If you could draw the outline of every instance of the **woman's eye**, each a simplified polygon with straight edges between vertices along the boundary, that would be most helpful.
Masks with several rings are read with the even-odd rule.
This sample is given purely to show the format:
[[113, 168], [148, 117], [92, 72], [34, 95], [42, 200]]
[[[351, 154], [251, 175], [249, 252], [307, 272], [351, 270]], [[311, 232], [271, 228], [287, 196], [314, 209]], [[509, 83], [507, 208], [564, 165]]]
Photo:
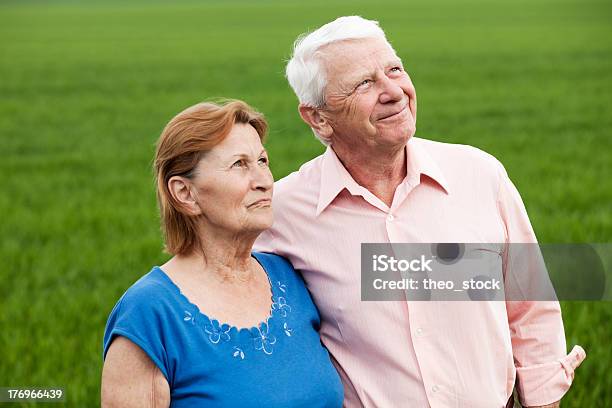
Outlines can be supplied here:
[[267, 165], [268, 163], [268, 159], [266, 157], [262, 157], [259, 159], [259, 163], [262, 164], [263, 164]]
[[245, 165], [244, 160], [239, 160], [235, 162], [232, 165], [232, 167], [241, 167]]

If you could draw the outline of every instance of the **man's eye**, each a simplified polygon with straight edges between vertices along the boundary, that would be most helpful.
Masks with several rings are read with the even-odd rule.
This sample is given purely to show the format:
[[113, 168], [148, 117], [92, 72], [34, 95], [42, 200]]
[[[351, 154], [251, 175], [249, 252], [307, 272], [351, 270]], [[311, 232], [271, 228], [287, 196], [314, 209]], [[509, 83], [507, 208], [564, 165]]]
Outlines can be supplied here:
[[373, 80], [367, 79], [362, 81], [357, 85], [356, 89], [357, 88], [363, 87], [369, 85], [372, 81]]
[[268, 159], [265, 157], [261, 157], [258, 162], [261, 164], [267, 165], [268, 163]]
[[240, 159], [242, 160], [238, 160], [232, 164], [232, 167], [243, 167], [245, 163], [244, 164], [244, 160]]
[[402, 67], [397, 66], [392, 68], [391, 67], [391, 71], [396, 72], [401, 72], [403, 70]]

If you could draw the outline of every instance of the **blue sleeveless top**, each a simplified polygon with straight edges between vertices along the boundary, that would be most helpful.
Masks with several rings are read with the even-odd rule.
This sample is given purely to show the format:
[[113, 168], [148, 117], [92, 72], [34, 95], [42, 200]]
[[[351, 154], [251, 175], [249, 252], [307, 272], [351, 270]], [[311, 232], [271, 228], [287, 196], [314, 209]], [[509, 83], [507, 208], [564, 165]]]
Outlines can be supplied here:
[[342, 407], [343, 389], [338, 375], [331, 363], [328, 352], [321, 344], [319, 334], [320, 317], [300, 276], [285, 258], [270, 254], [252, 253], [269, 276], [273, 301], [270, 316], [257, 327], [238, 329], [206, 316], [181, 293], [179, 289], [159, 267], [155, 267], [130, 287], [114, 307], [107, 322], [103, 344], [103, 358], [115, 336], [124, 336], [140, 347], [163, 373], [170, 387], [171, 407], [335, 407]]

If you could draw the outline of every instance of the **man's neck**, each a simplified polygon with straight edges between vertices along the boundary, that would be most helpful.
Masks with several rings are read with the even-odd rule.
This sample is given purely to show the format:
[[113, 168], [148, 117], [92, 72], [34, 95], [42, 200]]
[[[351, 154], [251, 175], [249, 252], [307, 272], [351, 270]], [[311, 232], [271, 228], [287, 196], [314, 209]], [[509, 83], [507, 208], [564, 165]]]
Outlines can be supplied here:
[[394, 148], [385, 150], [356, 151], [343, 148], [341, 145], [336, 146], [332, 145], [334, 151], [341, 162], [349, 173], [357, 183], [365, 188], [385, 203], [389, 208], [391, 206], [396, 188], [402, 182], [406, 175], [406, 159], [405, 146], [398, 146]]

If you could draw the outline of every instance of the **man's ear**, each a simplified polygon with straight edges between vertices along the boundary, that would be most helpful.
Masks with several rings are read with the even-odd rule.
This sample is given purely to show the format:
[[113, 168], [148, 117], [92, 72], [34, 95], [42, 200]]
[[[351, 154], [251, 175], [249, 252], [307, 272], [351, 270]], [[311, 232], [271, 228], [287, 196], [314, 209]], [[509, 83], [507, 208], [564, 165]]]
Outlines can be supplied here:
[[191, 190], [189, 181], [183, 177], [177, 176], [173, 176], [168, 181], [168, 188], [173, 200], [178, 206], [180, 211], [188, 215], [192, 215], [193, 216], [201, 214], [201, 209], [194, 195]]
[[333, 129], [324, 114], [322, 114], [319, 108], [315, 108], [307, 105], [300, 104], [298, 108], [301, 117], [304, 121], [307, 124], [316, 131], [316, 133], [325, 139], [330, 139], [333, 133]]

